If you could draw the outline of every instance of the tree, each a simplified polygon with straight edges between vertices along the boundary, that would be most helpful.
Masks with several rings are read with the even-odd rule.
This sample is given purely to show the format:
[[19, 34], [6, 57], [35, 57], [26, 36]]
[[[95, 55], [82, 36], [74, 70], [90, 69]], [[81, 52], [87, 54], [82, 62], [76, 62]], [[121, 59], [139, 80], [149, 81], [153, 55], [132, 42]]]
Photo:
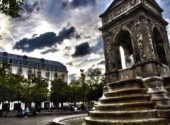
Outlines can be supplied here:
[[87, 74], [88, 72], [88, 76], [90, 80], [89, 79], [89, 84], [92, 85], [99, 84], [99, 81], [100, 83], [102, 73], [100, 69], [99, 68], [95, 68], [95, 69], [90, 68], [89, 70], [88, 68]]
[[4, 99], [5, 101], [8, 96], [7, 93], [8, 95], [9, 88], [8, 90], [9, 86], [8, 88], [7, 76], [6, 72], [8, 65], [7, 63], [2, 63], [0, 66], [0, 93], [1, 91], [0, 97], [0, 101], [2, 101], [3, 103]]
[[56, 79], [52, 81], [51, 94], [50, 98], [51, 100], [52, 101], [57, 104], [58, 109], [59, 108], [58, 106], [60, 102], [61, 104], [61, 108], [63, 111], [63, 103], [68, 101], [69, 95], [69, 89], [68, 84], [61, 79], [59, 78], [60, 79]]
[[9, 92], [8, 90], [8, 94], [9, 93], [11, 98], [8, 98], [8, 101], [18, 100], [22, 100], [24, 96], [24, 91], [25, 93], [24, 88], [24, 84], [27, 83], [27, 80], [22, 76], [18, 74], [8, 74], [6, 78], [8, 87]]
[[20, 12], [21, 9], [22, 11], [21, 5], [23, 4], [23, 0], [0, 0], [0, 12], [5, 14], [5, 15], [9, 16], [13, 18], [18, 17], [20, 16], [19, 12]]
[[28, 95], [27, 102], [31, 103], [29, 102], [33, 102], [37, 104], [38, 105], [40, 105], [40, 103], [47, 100], [48, 98], [48, 91], [47, 86], [48, 88], [48, 82], [44, 79], [42, 77], [38, 77], [34, 75], [33, 74], [32, 80], [31, 78], [29, 89], [27, 91], [27, 97]]
[[0, 100], [3, 104], [5, 100], [6, 101], [11, 101], [18, 100], [22, 100], [24, 94], [22, 93], [24, 92], [23, 89], [23, 84], [25, 81], [24, 77], [17, 74], [12, 74], [8, 73], [7, 66], [8, 68], [8, 64], [7, 63], [3, 63], [2, 65], [1, 63], [0, 70], [0, 94], [1, 92], [0, 96]]
[[81, 90], [81, 86], [80, 81], [77, 80], [75, 81], [76, 80], [72, 81], [69, 83], [69, 100], [70, 102], [74, 102], [74, 106], [76, 106], [76, 102], [81, 101], [81, 95], [82, 91]]
[[89, 89], [88, 93], [87, 98], [91, 106], [91, 101], [96, 101], [101, 97], [103, 92], [103, 88], [105, 85], [105, 80], [104, 76], [102, 76], [101, 70], [99, 68], [93, 69], [91, 68], [87, 71], [89, 79], [87, 81], [89, 88]]

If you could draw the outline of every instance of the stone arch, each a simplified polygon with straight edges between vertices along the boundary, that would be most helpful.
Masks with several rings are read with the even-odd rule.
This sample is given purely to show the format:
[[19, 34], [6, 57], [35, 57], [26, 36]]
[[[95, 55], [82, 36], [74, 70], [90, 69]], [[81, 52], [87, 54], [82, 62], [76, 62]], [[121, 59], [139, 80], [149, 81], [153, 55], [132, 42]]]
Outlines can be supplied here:
[[157, 27], [154, 27], [153, 30], [153, 40], [155, 44], [155, 47], [157, 55], [159, 59], [160, 63], [167, 65], [168, 65], [167, 59], [166, 56], [166, 51], [164, 45], [165, 43], [161, 33]]
[[[133, 44], [132, 40], [131, 33], [130, 31], [126, 29], [123, 29], [119, 31], [116, 35], [114, 39], [114, 43], [117, 47], [118, 49], [119, 47], [119, 53], [120, 57], [119, 60], [116, 61], [120, 62], [122, 63], [119, 63], [119, 70], [120, 68], [122, 69], [130, 67], [134, 64], [133, 53], [134, 53], [133, 50]], [[121, 50], [121, 49], [123, 49], [123, 54]], [[123, 64], [124, 63], [126, 64]], [[126, 66], [123, 66], [124, 65]]]

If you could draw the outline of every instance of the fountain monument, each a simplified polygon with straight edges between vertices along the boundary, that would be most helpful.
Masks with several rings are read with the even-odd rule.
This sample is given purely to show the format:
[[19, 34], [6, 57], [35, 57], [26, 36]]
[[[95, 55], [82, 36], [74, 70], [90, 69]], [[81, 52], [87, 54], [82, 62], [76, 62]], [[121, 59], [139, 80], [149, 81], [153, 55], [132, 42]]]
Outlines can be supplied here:
[[104, 44], [105, 61], [106, 69], [106, 79], [108, 83], [104, 90], [103, 96], [99, 99], [99, 103], [96, 107], [95, 111], [89, 111], [89, 117], [86, 117], [85, 120], [87, 125], [166, 125], [170, 124], [170, 62], [170, 50], [166, 28], [168, 24], [163, 18], [162, 15], [163, 10], [160, 7], [155, 0], [114, 0], [112, 3], [104, 13], [100, 15], [103, 25], [100, 29], [102, 32]]

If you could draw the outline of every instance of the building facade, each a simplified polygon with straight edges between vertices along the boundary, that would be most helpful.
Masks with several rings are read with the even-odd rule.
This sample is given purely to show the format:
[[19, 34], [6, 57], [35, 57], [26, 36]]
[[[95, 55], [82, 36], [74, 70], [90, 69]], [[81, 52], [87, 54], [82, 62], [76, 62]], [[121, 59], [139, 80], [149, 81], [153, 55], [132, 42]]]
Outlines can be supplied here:
[[[29, 57], [25, 55], [20, 55], [12, 54], [5, 52], [0, 52], [0, 64], [2, 65], [3, 62], [5, 62], [8, 64], [7, 73], [19, 74], [23, 76], [24, 76], [24, 78], [28, 79], [32, 78], [30, 77], [31, 75], [29, 74], [33, 74], [37, 76], [41, 76], [42, 78], [46, 79], [48, 83], [48, 88], [50, 92], [51, 85], [51, 81], [55, 79], [56, 78], [60, 78], [64, 81], [67, 82], [68, 78], [68, 72], [66, 66], [65, 67], [62, 63], [55, 61], [48, 60], [41, 58], [42, 59], [38, 58]], [[10, 102], [10, 110], [14, 110], [14, 105], [19, 102], [18, 101], [14, 102]], [[25, 108], [25, 104], [21, 102], [20, 102], [23, 109]], [[42, 103], [41, 106], [41, 108], [44, 108], [44, 103]], [[2, 102], [0, 105], [0, 109], [2, 109]], [[6, 103], [8, 103], [7, 101]], [[52, 105], [51, 103], [50, 105]]]

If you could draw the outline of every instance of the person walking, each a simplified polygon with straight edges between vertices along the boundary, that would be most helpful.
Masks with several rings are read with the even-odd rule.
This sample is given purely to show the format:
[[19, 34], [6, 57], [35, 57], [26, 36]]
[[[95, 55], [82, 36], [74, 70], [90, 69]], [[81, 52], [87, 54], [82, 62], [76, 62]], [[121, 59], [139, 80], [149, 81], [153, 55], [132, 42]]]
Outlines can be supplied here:
[[5, 113], [5, 117], [8, 118], [9, 109], [9, 107], [10, 109], [9, 104], [4, 104], [4, 108], [3, 109]]
[[27, 118], [29, 113], [30, 113], [30, 110], [28, 104], [25, 110], [25, 118]]

